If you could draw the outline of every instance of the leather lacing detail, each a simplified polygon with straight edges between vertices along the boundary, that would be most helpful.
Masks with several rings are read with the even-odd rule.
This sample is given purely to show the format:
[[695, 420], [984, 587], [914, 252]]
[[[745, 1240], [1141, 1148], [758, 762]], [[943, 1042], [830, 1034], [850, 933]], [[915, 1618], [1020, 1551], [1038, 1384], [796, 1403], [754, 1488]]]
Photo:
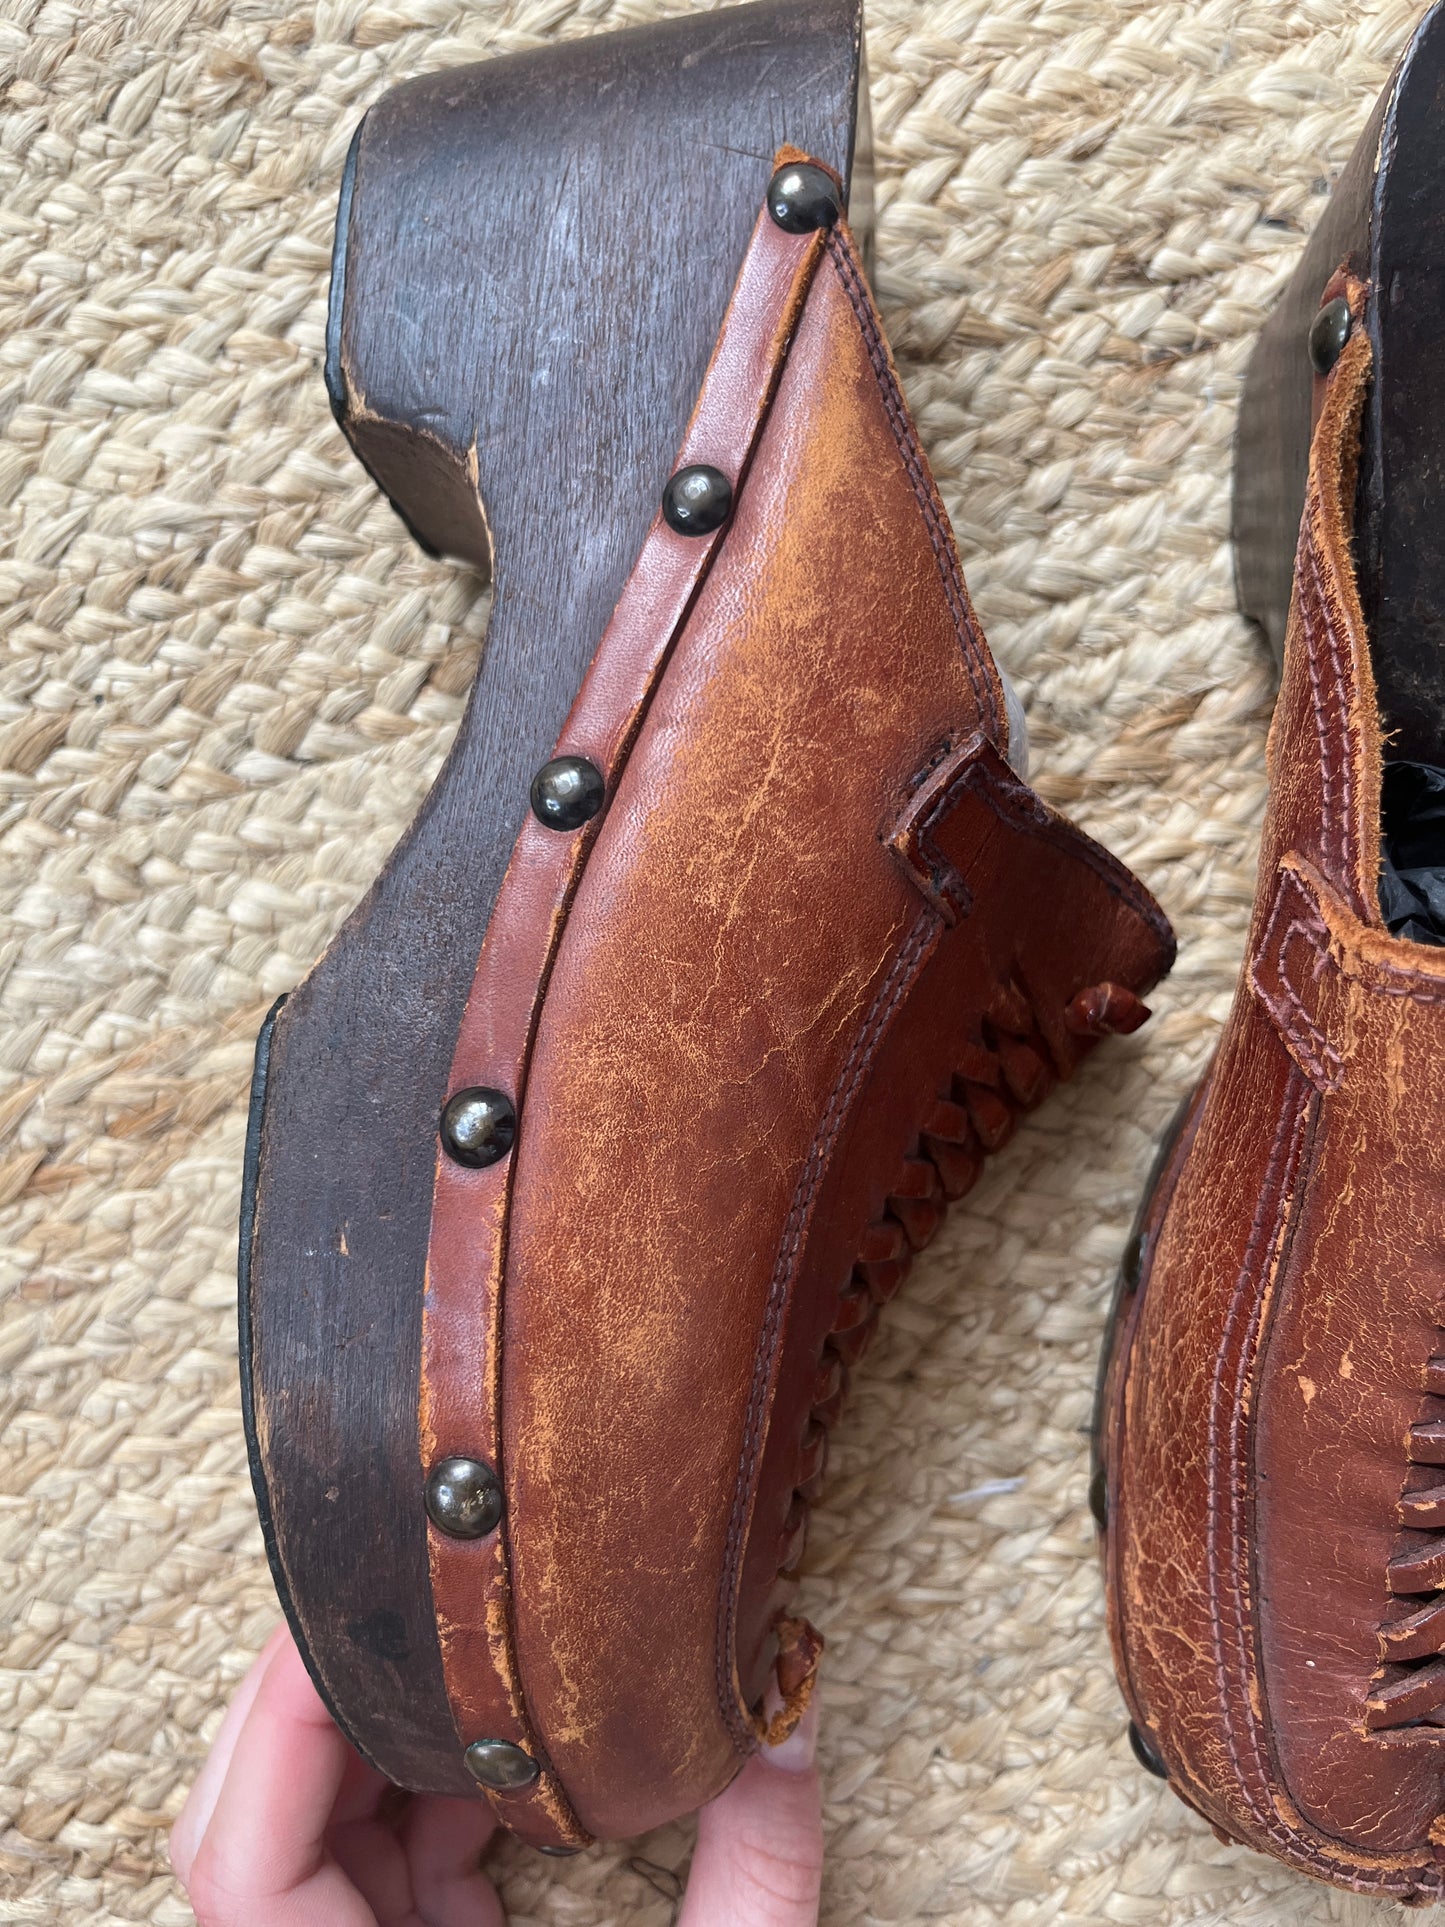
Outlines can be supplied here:
[[[1420, 1418], [1411, 1426], [1406, 1447], [1411, 1468], [1398, 1506], [1402, 1532], [1386, 1572], [1393, 1603], [1378, 1631], [1378, 1656], [1384, 1668], [1366, 1704], [1366, 1727], [1383, 1738], [1409, 1730], [1445, 1729], [1445, 1537], [1445, 1355], [1435, 1355], [1425, 1364], [1420, 1388], [1428, 1395]], [[1435, 1312], [1435, 1326], [1445, 1325], [1444, 1300]]]
[[[811, 1507], [822, 1491], [832, 1428], [846, 1399], [850, 1372], [874, 1341], [882, 1307], [899, 1291], [914, 1258], [934, 1237], [949, 1205], [973, 1188], [986, 1158], [1010, 1139], [1020, 1115], [1036, 1107], [1059, 1080], [1052, 1055], [1028, 995], [1017, 982], [1000, 983], [979, 1027], [979, 1036], [926, 1113], [916, 1145], [888, 1195], [884, 1214], [869, 1226], [818, 1359], [810, 1411], [802, 1439], [795, 1490], [781, 1536], [778, 1570], [785, 1579], [795, 1578], [805, 1547]], [[1150, 1013], [1133, 993], [1112, 983], [1081, 990], [1065, 1011], [1066, 1027], [1076, 1035], [1093, 1037], [1136, 1029]]]

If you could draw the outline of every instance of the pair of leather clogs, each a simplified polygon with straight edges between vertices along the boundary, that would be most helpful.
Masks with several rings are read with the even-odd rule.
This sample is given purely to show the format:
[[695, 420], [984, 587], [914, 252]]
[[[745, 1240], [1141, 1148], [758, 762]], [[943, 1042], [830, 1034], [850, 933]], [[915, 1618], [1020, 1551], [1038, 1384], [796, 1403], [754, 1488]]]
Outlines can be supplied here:
[[[359, 456], [423, 544], [493, 571], [492, 627], [463, 725], [433, 791], [370, 894], [261, 1034], [247, 1154], [240, 1303], [246, 1424], [269, 1559], [299, 1647], [344, 1732], [401, 1786], [483, 1795], [518, 1836], [553, 1853], [639, 1832], [708, 1800], [807, 1704], [821, 1643], [794, 1610], [804, 1538], [847, 1382], [912, 1260], [1017, 1121], [1106, 1034], [1135, 1029], [1174, 952], [1168, 923], [1137, 880], [1028, 788], [1023, 721], [982, 637], [865, 274], [869, 157], [858, 0], [766, 0], [407, 82], [369, 111], [346, 163], [326, 354], [332, 407]], [[1441, 408], [1418, 366], [1435, 261], [1379, 185], [1403, 160], [1426, 24], [1385, 109], [1396, 151], [1366, 143], [1263, 343], [1241, 460], [1242, 570], [1261, 614], [1289, 612], [1258, 907], [1237, 1008], [1147, 1201], [1101, 1393], [1096, 1504], [1105, 1525], [1116, 1646], [1141, 1748], [1218, 1826], [1325, 1876], [1397, 1893], [1436, 1893], [1445, 1674], [1445, 1345], [1435, 1078], [1445, 982], [1428, 859], [1445, 678], [1430, 679], [1432, 469], [1404, 447]], [[1381, 891], [1383, 786], [1390, 886], [1408, 929], [1393, 935]], [[1308, 443], [1308, 492], [1296, 566], [1289, 559]]]

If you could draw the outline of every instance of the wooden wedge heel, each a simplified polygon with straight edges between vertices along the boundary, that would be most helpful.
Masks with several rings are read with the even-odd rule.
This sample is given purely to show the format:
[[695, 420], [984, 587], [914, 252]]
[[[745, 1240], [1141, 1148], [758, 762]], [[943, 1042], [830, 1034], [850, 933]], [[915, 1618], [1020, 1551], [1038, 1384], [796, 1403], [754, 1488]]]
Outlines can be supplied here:
[[1128, 871], [1038, 800], [1011, 763], [1006, 695], [972, 612], [945, 514], [902, 397], [846, 211], [859, 99], [860, 25], [853, 0], [731, 8], [410, 84], [374, 107], [354, 145], [338, 242], [330, 357], [333, 400], [357, 451], [423, 542], [495, 569], [493, 628], [464, 723], [436, 787], [370, 895], [268, 1026], [258, 1057], [242, 1255], [243, 1366], [255, 1480], [277, 1586], [316, 1681], [359, 1750], [404, 1786], [484, 1795], [520, 1837], [553, 1852], [639, 1831], [699, 1805], [802, 1712], [820, 1643], [794, 1611], [806, 1524], [849, 1376], [909, 1261], [1025, 1112], [1106, 1033], [1135, 1028], [1174, 948], [1164, 917]]

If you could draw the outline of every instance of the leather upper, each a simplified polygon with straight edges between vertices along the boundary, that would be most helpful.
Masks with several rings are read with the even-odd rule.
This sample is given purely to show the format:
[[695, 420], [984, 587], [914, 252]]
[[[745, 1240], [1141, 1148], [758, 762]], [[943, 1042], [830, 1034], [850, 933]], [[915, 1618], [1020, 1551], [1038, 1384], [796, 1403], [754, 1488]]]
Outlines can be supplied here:
[[[470, 1546], [431, 1532], [431, 1570], [458, 1739], [509, 1738], [543, 1763], [534, 1788], [492, 1797], [506, 1822], [540, 1843], [637, 1833], [716, 1794], [758, 1742], [768, 1679], [797, 1692], [814, 1654], [790, 1617], [808, 1515], [848, 1376], [909, 1261], [1016, 1121], [1104, 1032], [1142, 1020], [1138, 999], [1173, 959], [1168, 924], [1129, 872], [1044, 806], [1007, 766], [1003, 700], [848, 232], [788, 238], [762, 220], [714, 364], [752, 371], [721, 398], [706, 387], [684, 457], [742, 471], [730, 524], [706, 554], [660, 525], [650, 537], [558, 748], [593, 757], [608, 779], [605, 813], [574, 839], [528, 825], [487, 933], [451, 1083], [498, 1085], [517, 1094], [518, 1144], [505, 1164], [469, 1173], [438, 1159], [430, 1264], [420, 1461], [467, 1451], [498, 1465], [507, 1498], [502, 1530]], [[696, 578], [686, 597], [649, 603], [644, 591], [678, 546]]]
[[[1146, 1221], [1145, 1278], [1112, 1366], [1108, 1448], [1110, 1613], [1124, 1689], [1180, 1792], [1224, 1830], [1327, 1880], [1413, 1899], [1438, 1896], [1445, 1782], [1445, 1621], [1445, 1506], [1428, 1495], [1445, 1483], [1444, 1366], [1429, 1362], [1445, 1348], [1445, 1134], [1440, 1092], [1445, 1050], [1445, 953], [1388, 936], [1377, 903], [1381, 737], [1350, 547], [1359, 422], [1369, 376], [1369, 339], [1358, 326], [1316, 397], [1317, 413], [1281, 687], [1269, 743], [1270, 800], [1243, 977], [1217, 1056]], [[1346, 289], [1358, 316], [1364, 289]]]

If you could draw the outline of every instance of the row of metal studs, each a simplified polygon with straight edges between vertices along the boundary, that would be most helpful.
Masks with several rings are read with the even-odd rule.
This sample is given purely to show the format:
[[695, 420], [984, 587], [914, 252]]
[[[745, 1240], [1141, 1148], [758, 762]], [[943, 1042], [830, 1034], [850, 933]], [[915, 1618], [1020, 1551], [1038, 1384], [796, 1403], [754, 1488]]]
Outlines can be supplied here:
[[[480, 1460], [448, 1454], [431, 1467], [425, 1486], [426, 1510], [439, 1531], [460, 1539], [479, 1539], [498, 1529], [504, 1509], [503, 1490], [494, 1468]], [[447, 1156], [464, 1167], [481, 1168], [497, 1164], [512, 1151], [518, 1131], [513, 1097], [496, 1088], [475, 1085], [454, 1093], [446, 1102], [440, 1118], [440, 1141]], [[580, 829], [600, 812], [607, 797], [604, 775], [586, 758], [567, 755], [554, 758], [539, 769], [530, 786], [530, 806], [538, 822], [563, 835]], [[662, 493], [661, 512], [665, 523], [679, 535], [704, 537], [723, 527], [733, 509], [733, 484], [722, 471], [708, 464], [691, 464], [673, 474]], [[798, 162], [778, 170], [769, 186], [767, 204], [771, 219], [786, 232], [799, 235], [834, 225], [842, 212], [838, 187], [826, 169]], [[541, 1772], [538, 1762], [513, 1742], [487, 1738], [471, 1742], [464, 1755], [468, 1769], [480, 1784], [494, 1791], [517, 1791], [533, 1784]], [[573, 1849], [542, 1849], [559, 1854]]]

